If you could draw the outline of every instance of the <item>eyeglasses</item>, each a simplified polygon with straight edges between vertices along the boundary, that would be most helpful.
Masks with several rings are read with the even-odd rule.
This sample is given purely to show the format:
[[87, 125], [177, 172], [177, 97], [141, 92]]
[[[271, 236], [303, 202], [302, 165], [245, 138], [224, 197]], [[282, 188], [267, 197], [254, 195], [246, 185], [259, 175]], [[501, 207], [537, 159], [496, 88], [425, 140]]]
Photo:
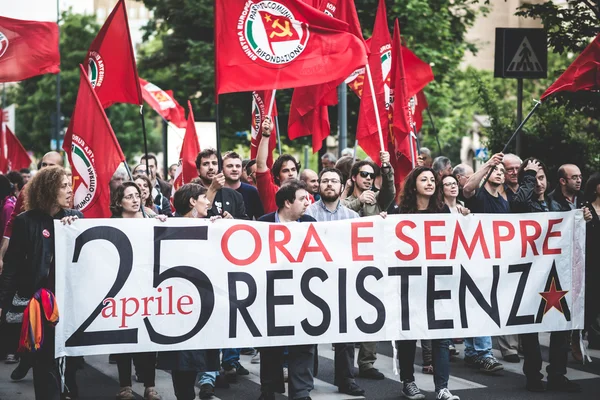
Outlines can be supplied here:
[[132, 194], [122, 197], [127, 200], [140, 199], [140, 195], [138, 194]]
[[458, 186], [456, 182], [452, 181], [454, 182], [451, 182], [443, 183], [444, 187], [454, 187]]
[[363, 178], [371, 177], [369, 178], [374, 179], [376, 178], [376, 174], [374, 173], [370, 173], [366, 171], [359, 171], [359, 175]]
[[326, 185], [330, 183], [333, 185], [338, 184], [341, 182], [339, 179], [323, 179], [319, 182]]

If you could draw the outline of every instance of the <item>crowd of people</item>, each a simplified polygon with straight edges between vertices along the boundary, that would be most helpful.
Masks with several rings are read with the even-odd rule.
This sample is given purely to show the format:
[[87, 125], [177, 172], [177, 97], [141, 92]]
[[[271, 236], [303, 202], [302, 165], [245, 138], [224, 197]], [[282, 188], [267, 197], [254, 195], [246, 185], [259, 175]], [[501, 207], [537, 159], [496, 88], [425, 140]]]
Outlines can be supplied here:
[[[154, 218], [164, 221], [168, 218], [247, 219], [269, 223], [333, 221], [371, 216], [385, 218], [390, 214], [445, 213], [513, 213], [562, 211], [583, 208], [587, 229], [586, 288], [592, 289], [600, 280], [598, 269], [600, 234], [600, 172], [590, 176], [582, 192], [583, 177], [578, 167], [570, 163], [557, 170], [558, 181], [551, 192], [546, 165], [537, 158], [522, 159], [513, 154], [494, 154], [476, 173], [471, 166], [462, 164], [452, 167], [450, 159], [442, 156], [433, 159], [427, 149], [421, 148], [418, 166], [405, 177], [401, 191], [397, 194], [389, 154], [381, 151], [381, 165], [346, 154], [338, 159], [330, 153], [322, 158], [323, 169], [319, 172], [303, 169], [293, 155], [281, 154], [270, 168], [267, 163], [272, 122], [266, 118], [256, 160], [244, 160], [235, 152], [218, 153], [213, 149], [201, 150], [195, 161], [198, 177], [172, 194], [171, 183], [176, 169], [172, 165], [164, 181], [159, 173], [156, 156], [149, 154], [133, 170], [131, 179], [124, 170], [117, 170], [110, 183], [111, 195], [110, 209], [113, 218]], [[32, 367], [36, 399], [74, 399], [78, 397], [76, 374], [82, 363], [81, 357], [67, 357], [64, 374], [66, 390], [62, 393], [54, 355], [53, 304], [50, 299], [54, 290], [54, 219], [69, 224], [84, 215], [72, 209], [71, 181], [60, 154], [51, 152], [44, 156], [34, 177], [28, 169], [0, 176], [1, 226], [3, 237], [0, 249], [0, 306], [5, 362], [18, 364], [10, 379], [21, 380]], [[120, 388], [115, 397], [120, 400], [133, 399], [132, 375], [145, 386], [144, 399], [151, 400], [162, 398], [155, 384], [155, 368], [171, 371], [174, 392], [178, 400], [194, 400], [196, 383], [200, 385], [200, 399], [209, 399], [249, 371], [240, 364], [240, 354], [253, 354], [252, 363], [260, 363], [261, 400], [269, 400], [288, 389], [288, 397], [297, 400], [310, 400], [318, 360], [315, 344], [254, 349], [190, 350], [155, 353], [114, 354], [108, 358], [118, 370]], [[543, 382], [541, 350], [537, 334], [507, 335], [497, 338], [504, 363], [520, 362], [519, 352], [523, 357], [527, 391], [543, 391], [578, 392], [580, 386], [565, 377], [569, 351], [577, 361], [582, 359], [580, 342], [582, 332], [551, 332], [547, 385]], [[503, 365], [492, 353], [492, 337], [422, 340], [422, 372], [433, 376], [437, 400], [459, 400], [449, 391], [450, 359], [460, 356], [454, 344], [465, 340], [464, 363], [489, 375], [504, 369]], [[359, 347], [357, 359], [359, 377], [381, 381], [385, 376], [377, 369], [377, 343], [334, 343], [334, 383], [342, 394], [369, 397], [355, 379], [355, 347]], [[414, 378], [416, 340], [396, 341], [402, 395], [409, 399], [425, 399]], [[586, 290], [585, 334], [591, 348], [600, 348], [600, 303], [597, 292]], [[22, 324], [27, 324], [28, 331], [42, 331], [43, 343], [38, 343], [38, 336], [20, 337]], [[23, 317], [35, 305], [43, 310], [37, 320]], [[42, 347], [34, 353], [27, 350], [36, 345]]]

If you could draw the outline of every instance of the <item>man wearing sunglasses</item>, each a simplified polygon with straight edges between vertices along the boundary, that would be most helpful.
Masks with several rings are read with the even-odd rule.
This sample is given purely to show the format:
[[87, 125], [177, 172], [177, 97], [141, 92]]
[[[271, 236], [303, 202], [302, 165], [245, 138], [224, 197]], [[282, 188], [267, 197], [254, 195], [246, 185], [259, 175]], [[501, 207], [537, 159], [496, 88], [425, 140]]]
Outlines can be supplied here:
[[[369, 216], [380, 215], [382, 211], [386, 211], [393, 201], [396, 193], [394, 183], [394, 172], [390, 165], [390, 156], [388, 152], [382, 151], [379, 156], [382, 163], [382, 168], [370, 161], [363, 161], [357, 162], [352, 166], [350, 184], [346, 192], [347, 196], [342, 202], [344, 206], [359, 213], [360, 216]], [[366, 343], [361, 343], [357, 361], [359, 368], [359, 376], [363, 378], [379, 380], [385, 379], [385, 377], [374, 365], [377, 358], [377, 342], [370, 342]], [[381, 187], [379, 191], [375, 190], [375, 181], [380, 175], [382, 176]]]

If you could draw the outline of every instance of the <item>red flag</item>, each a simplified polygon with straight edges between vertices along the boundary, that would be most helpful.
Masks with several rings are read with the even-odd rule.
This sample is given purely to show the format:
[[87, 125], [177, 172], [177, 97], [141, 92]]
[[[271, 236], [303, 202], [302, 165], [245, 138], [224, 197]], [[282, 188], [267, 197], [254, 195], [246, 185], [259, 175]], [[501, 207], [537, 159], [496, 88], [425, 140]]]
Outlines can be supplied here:
[[183, 140], [178, 163], [173, 182], [173, 194], [183, 185], [191, 182], [194, 178], [198, 177], [195, 160], [199, 152], [201, 151], [195, 125], [195, 122], [191, 102], [188, 101], [188, 108], [189, 110], [185, 134]]
[[142, 98], [137, 70], [129, 28], [126, 9], [125, 0], [119, 0], [91, 45], [84, 65], [88, 67], [88, 76], [97, 95], [103, 107], [107, 108], [114, 103], [126, 103], [142, 105]]
[[8, 163], [5, 136], [4, 111], [0, 108], [0, 173], [4, 173], [8, 171]]
[[556, 81], [547, 89], [541, 97], [541, 100], [557, 92], [565, 91], [574, 92], [579, 91], [600, 90], [600, 33], [595, 38], [574, 61]]
[[54, 74], [60, 72], [59, 35], [58, 25], [53, 22], [47, 22], [29, 21], [0, 17], [0, 82], [12, 82], [21, 81], [34, 76], [50, 73]]
[[[387, 145], [385, 137], [388, 130], [388, 111], [390, 100], [390, 77], [392, 57], [391, 39], [387, 22], [387, 14], [384, 0], [379, 0], [379, 4], [370, 45], [371, 50], [368, 62], [371, 72], [379, 114], [379, 118], [384, 138], [384, 146]], [[367, 77], [366, 76], [359, 112], [356, 137], [361, 147], [367, 152], [367, 148], [371, 153], [367, 153], [375, 163], [379, 163], [379, 151], [380, 151], [378, 127], [372, 93]]]
[[76, 102], [69, 126], [64, 139], [63, 148], [68, 157], [73, 176], [74, 208], [84, 213], [87, 218], [106, 218], [112, 216], [109, 209], [110, 199], [109, 183], [119, 165], [125, 158], [102, 106], [85, 72], [84, 67], [80, 64], [80, 83]]
[[278, 0], [270, 1], [248, 0], [220, 0], [215, 2], [216, 88], [217, 94], [243, 91], [279, 89], [315, 85], [344, 78], [366, 62], [366, 54], [364, 46], [358, 38], [350, 32], [348, 24], [333, 18], [299, 0]]
[[143, 99], [164, 119], [172, 123], [179, 128], [186, 128], [185, 111], [174, 98], [171, 91], [165, 91], [153, 84], [139, 77]]
[[[330, 134], [330, 126], [327, 106], [338, 104], [337, 87], [348, 78], [343, 77], [334, 81], [319, 85], [298, 88], [294, 90], [290, 108], [290, 115], [288, 121], [288, 137], [293, 140], [298, 137], [312, 135], [313, 149], [314, 154], [321, 149], [323, 140]], [[360, 25], [353, 0], [324, 0], [319, 8], [324, 13], [349, 24], [349, 31], [364, 42]]]
[[5, 138], [7, 155], [8, 165], [7, 171], [14, 170], [19, 170], [23, 168], [29, 168], [32, 161], [29, 155], [13, 132], [6, 125], [4, 136]]
[[[268, 109], [273, 95], [273, 91], [261, 91], [252, 93], [252, 104], [251, 141], [251, 159], [256, 159], [259, 144], [262, 138], [262, 124], [268, 113]], [[271, 168], [273, 161], [273, 151], [276, 147], [277, 143], [277, 127], [275, 126], [270, 136], [269, 147], [269, 154], [267, 160], [267, 166]], [[275, 99], [273, 99], [273, 108], [271, 114], [272, 118], [278, 115]]]

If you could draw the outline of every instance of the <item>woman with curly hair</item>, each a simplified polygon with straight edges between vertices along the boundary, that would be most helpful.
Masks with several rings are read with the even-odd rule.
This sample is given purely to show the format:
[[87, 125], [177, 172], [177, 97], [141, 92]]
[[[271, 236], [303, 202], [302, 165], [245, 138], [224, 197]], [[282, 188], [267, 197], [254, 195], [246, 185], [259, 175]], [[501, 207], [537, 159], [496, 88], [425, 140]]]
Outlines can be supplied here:
[[[400, 214], [443, 213], [450, 213], [447, 205], [443, 203], [441, 187], [436, 183], [435, 172], [430, 167], [418, 166], [409, 173], [405, 179], [399, 207]], [[458, 396], [452, 394], [448, 389], [450, 356], [449, 349], [452, 340], [446, 339], [431, 340], [433, 373], [437, 400], [459, 400]], [[403, 383], [403, 396], [413, 400], [424, 399], [425, 397], [415, 383], [414, 374], [414, 363], [416, 348], [416, 340], [396, 341], [400, 371], [400, 378]]]
[[155, 217], [158, 213], [158, 208], [154, 203], [151, 195], [152, 189], [152, 184], [147, 175], [135, 175], [133, 181], [137, 184], [141, 191], [141, 200], [144, 207], [144, 211], [148, 217]]
[[[83, 216], [80, 212], [68, 208], [73, 194], [70, 181], [64, 169], [58, 166], [43, 168], [28, 184], [28, 191], [25, 203], [26, 211], [15, 217], [10, 243], [4, 259], [4, 270], [0, 278], [0, 309], [8, 309], [11, 305], [14, 295], [30, 300], [27, 308], [38, 307], [50, 318], [23, 318], [23, 324], [28, 323], [27, 329], [37, 333], [34, 338], [27, 335], [21, 337], [21, 349], [28, 350], [39, 346], [39, 350], [29, 355], [33, 364], [33, 377], [36, 400], [45, 399], [58, 399], [60, 390], [58, 369], [54, 357], [54, 347], [55, 335], [54, 326], [50, 321], [56, 321], [58, 316], [54, 301], [55, 279], [54, 234], [54, 221], [58, 219], [64, 224], [69, 224]], [[77, 398], [77, 387], [75, 381], [75, 372], [80, 358], [67, 358], [65, 376], [68, 393], [63, 394], [63, 399]], [[49, 301], [41, 301], [44, 297]], [[41, 334], [42, 340], [37, 341]]]

